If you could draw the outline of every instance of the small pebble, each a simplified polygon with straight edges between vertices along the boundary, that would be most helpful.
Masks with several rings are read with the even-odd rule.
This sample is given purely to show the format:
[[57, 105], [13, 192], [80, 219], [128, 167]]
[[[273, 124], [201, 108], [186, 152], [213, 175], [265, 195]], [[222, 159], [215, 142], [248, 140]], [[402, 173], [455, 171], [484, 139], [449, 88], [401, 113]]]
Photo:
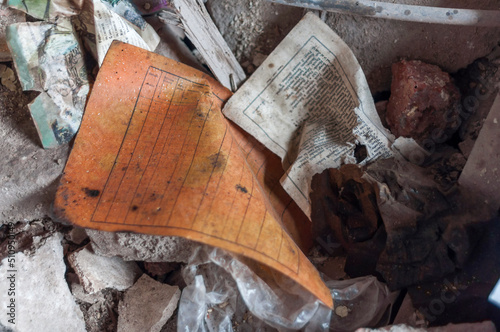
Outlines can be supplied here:
[[335, 308], [335, 314], [343, 318], [347, 316], [348, 316], [349, 310], [346, 306], [339, 306]]

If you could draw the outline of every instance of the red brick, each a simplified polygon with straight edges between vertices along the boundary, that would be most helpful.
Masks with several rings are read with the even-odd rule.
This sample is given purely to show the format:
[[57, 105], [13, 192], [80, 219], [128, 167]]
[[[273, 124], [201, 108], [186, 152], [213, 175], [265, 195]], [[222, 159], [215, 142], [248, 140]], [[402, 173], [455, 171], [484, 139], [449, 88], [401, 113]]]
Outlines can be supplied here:
[[442, 71], [438, 66], [427, 64], [417, 60], [409, 61], [404, 60], [392, 65], [392, 76], [391, 96], [387, 107], [386, 120], [393, 134], [397, 136], [411, 137], [420, 142], [430, 139], [440, 144], [445, 138], [450, 138], [452, 133], [456, 130], [459, 118], [460, 93], [449, 74]]

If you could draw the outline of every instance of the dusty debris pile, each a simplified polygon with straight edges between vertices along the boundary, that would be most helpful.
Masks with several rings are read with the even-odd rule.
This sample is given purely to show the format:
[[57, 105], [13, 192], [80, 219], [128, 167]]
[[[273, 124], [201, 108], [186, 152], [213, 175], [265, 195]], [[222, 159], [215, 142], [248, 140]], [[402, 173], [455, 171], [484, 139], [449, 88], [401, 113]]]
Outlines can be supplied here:
[[441, 2], [430, 18], [418, 19], [437, 5], [424, 0], [407, 0], [376, 7], [368, 0], [354, 6], [325, 6], [325, 2], [261, 0], [142, 0], [4, 1], [0, 5], [0, 147], [0, 302], [0, 331], [423, 331], [495, 331], [500, 325], [500, 191], [500, 129], [500, 24], [495, 23], [500, 11], [495, 0]]

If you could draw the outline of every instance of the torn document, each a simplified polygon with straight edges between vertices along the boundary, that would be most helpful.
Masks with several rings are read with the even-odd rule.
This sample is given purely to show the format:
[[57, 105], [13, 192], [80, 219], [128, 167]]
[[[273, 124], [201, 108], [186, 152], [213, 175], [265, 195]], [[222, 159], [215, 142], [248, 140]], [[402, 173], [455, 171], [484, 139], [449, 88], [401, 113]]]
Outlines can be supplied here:
[[141, 30], [144, 30], [148, 24], [147, 23], [138, 10], [131, 2], [130, 0], [102, 0], [106, 7], [116, 13]]
[[37, 19], [38, 19], [54, 23], [59, 20], [60, 17], [71, 17], [79, 14], [81, 10], [85, 0], [6, 0], [4, 4], [6, 7], [10, 7], [24, 12]]
[[233, 134], [234, 128], [222, 117], [221, 104], [230, 97], [230, 92], [209, 76], [172, 60], [120, 42], [114, 42], [111, 47], [100, 70], [87, 106], [81, 126], [58, 189], [54, 206], [54, 218], [84, 227], [108, 231], [129, 231], [149, 234], [179, 236], [221, 248], [246, 257], [273, 268], [297, 282], [329, 307], [333, 306], [331, 294], [315, 269], [286, 231], [279, 217], [291, 212], [286, 208], [291, 202], [276, 202], [278, 207], [287, 206], [282, 210], [270, 208], [275, 197], [263, 189], [254, 173], [256, 159], [246, 162], [251, 153], [243, 154], [240, 147], [251, 148], [251, 141], [243, 142], [245, 136]]
[[94, 0], [92, 1], [86, 1], [81, 14], [75, 21], [75, 27], [81, 36], [87, 47], [98, 61], [98, 64], [101, 65], [112, 42], [115, 40], [121, 41], [147, 50], [152, 51], [157, 47], [160, 41], [159, 37], [152, 27], [147, 22], [138, 23], [130, 17], [126, 16], [140, 26], [135, 25], [112, 10], [109, 3], [104, 3], [100, 0]]
[[60, 19], [58, 24], [42, 22], [13, 24], [7, 28], [7, 40], [23, 90], [33, 90], [40, 91], [40, 95], [29, 105], [30, 111], [36, 126], [44, 148], [49, 148], [69, 142], [77, 131], [79, 127], [89, 88], [86, 69], [81, 48], [68, 19]]
[[392, 155], [390, 147], [392, 136], [383, 126], [379, 118], [365, 77], [356, 59], [346, 44], [324, 23], [312, 13], [308, 13], [270, 55], [253, 75], [229, 101], [224, 108], [223, 113], [280, 157], [286, 172], [282, 179], [282, 184], [285, 189], [309, 217], [311, 212], [309, 195], [312, 176], [329, 168], [337, 168], [346, 163], [365, 163], [381, 158], [386, 158]]
[[79, 127], [89, 88], [83, 50], [80, 45], [80, 39], [84, 42], [87, 49], [101, 63], [112, 41], [119, 40], [130, 43], [149, 50], [155, 49], [159, 42], [159, 37], [151, 26], [145, 22], [136, 26], [109, 9], [101, 0], [85, 1], [81, 0], [69, 2], [60, 0], [42, 1], [16, 1], [10, 0], [7, 5], [21, 10], [45, 22], [15, 24], [8, 27], [6, 32], [7, 40], [23, 89], [40, 91], [41, 93], [30, 105], [30, 110], [44, 148], [49, 148], [69, 142], [74, 136]]

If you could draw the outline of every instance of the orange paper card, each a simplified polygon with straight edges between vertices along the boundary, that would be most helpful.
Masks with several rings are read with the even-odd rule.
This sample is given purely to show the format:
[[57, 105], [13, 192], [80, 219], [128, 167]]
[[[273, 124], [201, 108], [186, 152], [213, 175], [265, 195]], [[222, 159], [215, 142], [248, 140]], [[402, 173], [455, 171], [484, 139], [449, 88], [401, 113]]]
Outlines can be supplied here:
[[[232, 124], [222, 117], [221, 106], [231, 93], [210, 77], [185, 65], [127, 44], [114, 41], [100, 70], [87, 106], [81, 126], [58, 189], [54, 210], [56, 218], [84, 227], [108, 231], [129, 231], [157, 235], [181, 236], [206, 244], [219, 247], [262, 263], [290, 277], [331, 307], [332, 299], [328, 289], [321, 280], [317, 272], [284, 228], [300, 233], [306, 219], [296, 205], [271, 189], [266, 181], [265, 151]], [[298, 225], [290, 226], [290, 220], [298, 220]], [[271, 178], [279, 179], [280, 173]]]

